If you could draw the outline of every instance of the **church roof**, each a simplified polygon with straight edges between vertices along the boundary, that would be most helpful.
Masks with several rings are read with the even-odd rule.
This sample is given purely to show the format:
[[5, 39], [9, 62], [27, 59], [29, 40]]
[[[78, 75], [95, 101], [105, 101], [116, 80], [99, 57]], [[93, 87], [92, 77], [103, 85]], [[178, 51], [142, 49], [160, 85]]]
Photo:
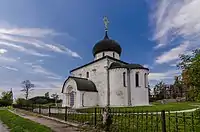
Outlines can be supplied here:
[[139, 64], [123, 64], [118, 62], [114, 62], [110, 65], [109, 69], [122, 68], [136, 69], [144, 69], [148, 70], [150, 69], [146, 68]]
[[82, 91], [94, 92], [98, 92], [94, 83], [90, 80], [89, 80], [86, 78], [75, 77], [69, 76], [64, 83], [62, 88], [62, 92], [63, 92], [65, 84], [70, 77], [72, 79], [76, 82], [77, 86], [77, 90]]
[[125, 62], [109, 56], [105, 56], [101, 58], [94, 61], [92, 61], [84, 65], [83, 65], [71, 70], [70, 73], [77, 70], [89, 65], [90, 65], [97, 62], [102, 60], [106, 58], [111, 59], [120, 63], [129, 64]]
[[115, 41], [116, 40], [109, 39], [108, 34], [107, 36], [107, 32], [106, 30], [104, 39], [96, 43], [94, 47], [93, 48], [93, 54], [94, 56], [98, 53], [105, 51], [114, 51], [118, 53], [120, 56], [122, 51], [120, 44]]

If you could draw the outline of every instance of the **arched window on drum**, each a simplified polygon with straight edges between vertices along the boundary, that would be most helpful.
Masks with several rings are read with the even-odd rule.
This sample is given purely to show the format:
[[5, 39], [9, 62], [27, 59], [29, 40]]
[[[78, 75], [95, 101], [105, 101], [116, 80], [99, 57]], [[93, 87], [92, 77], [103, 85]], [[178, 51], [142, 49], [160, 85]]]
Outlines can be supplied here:
[[135, 75], [135, 86], [138, 87], [139, 87], [139, 73], [138, 71]]
[[123, 86], [126, 87], [126, 72], [123, 72]]

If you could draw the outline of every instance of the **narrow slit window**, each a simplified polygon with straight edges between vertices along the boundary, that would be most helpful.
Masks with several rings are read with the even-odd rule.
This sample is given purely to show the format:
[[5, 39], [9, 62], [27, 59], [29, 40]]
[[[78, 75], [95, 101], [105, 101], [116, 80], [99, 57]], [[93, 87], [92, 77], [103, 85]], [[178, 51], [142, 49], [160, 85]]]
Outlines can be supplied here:
[[105, 54], [103, 51], [103, 54], [102, 52], [104, 58]]
[[89, 78], [89, 72], [87, 72], [86, 75], [87, 78]]
[[126, 86], [126, 72], [123, 72], [123, 84], [125, 88]]
[[115, 58], [115, 53], [113, 51], [113, 58]]
[[139, 87], [139, 75], [138, 71], [135, 75], [135, 77], [136, 87]]

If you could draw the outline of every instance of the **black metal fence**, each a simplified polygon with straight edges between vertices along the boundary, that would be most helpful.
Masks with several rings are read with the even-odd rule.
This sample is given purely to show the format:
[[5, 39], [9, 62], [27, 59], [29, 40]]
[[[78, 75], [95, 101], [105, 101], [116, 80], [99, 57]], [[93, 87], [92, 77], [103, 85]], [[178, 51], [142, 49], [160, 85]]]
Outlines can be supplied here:
[[65, 121], [72, 122], [80, 124], [86, 124], [95, 127], [99, 129], [106, 129], [107, 131], [116, 132], [120, 131], [125, 132], [200, 132], [200, 111], [198, 110], [194, 112], [181, 113], [173, 112], [162, 111], [160, 112], [136, 111], [132, 108], [108, 108], [108, 110], [106, 113], [105, 108], [100, 108], [74, 109], [66, 107], [53, 107], [49, 106], [49, 107], [37, 105], [32, 105], [30, 106], [15, 106], [13, 107], [22, 109], [41, 114], [47, 116], [57, 118]]

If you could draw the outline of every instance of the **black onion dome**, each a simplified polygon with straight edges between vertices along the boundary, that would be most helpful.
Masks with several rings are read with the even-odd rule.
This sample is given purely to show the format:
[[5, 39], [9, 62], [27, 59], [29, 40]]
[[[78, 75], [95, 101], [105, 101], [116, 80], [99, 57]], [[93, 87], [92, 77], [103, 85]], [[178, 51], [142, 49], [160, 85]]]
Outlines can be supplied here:
[[105, 33], [105, 35], [104, 39], [96, 43], [94, 47], [93, 48], [93, 54], [94, 56], [98, 53], [105, 51], [114, 51], [118, 53], [120, 56], [122, 51], [122, 50], [120, 45], [114, 40], [110, 39], [109, 38], [107, 34], [107, 30]]

